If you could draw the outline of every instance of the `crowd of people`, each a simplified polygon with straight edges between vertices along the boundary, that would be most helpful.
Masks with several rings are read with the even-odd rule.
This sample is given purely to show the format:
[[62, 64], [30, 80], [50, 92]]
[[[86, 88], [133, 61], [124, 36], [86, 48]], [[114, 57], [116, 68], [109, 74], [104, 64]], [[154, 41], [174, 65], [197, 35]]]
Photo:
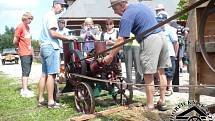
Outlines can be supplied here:
[[[182, 71], [184, 60], [186, 60], [188, 65], [188, 60], [184, 55], [186, 44], [185, 42], [189, 29], [185, 28], [173, 28], [170, 24], [166, 24], [143, 36], [139, 36], [141, 33], [157, 24], [166, 20], [169, 16], [162, 4], [157, 5], [155, 9], [156, 16], [153, 11], [142, 3], [132, 4], [128, 4], [128, 0], [110, 0], [111, 8], [115, 11], [113, 12], [121, 17], [118, 29], [114, 25], [114, 20], [110, 18], [105, 21], [105, 30], [102, 31], [102, 29], [100, 25], [94, 23], [92, 18], [88, 17], [86, 18], [80, 31], [80, 36], [85, 42], [83, 46], [83, 49], [86, 55], [94, 49], [94, 41], [105, 41], [108, 48], [112, 47], [123, 42], [127, 39], [134, 36], [138, 36], [136, 39], [124, 45], [124, 46], [113, 49], [104, 57], [103, 62], [105, 64], [110, 64], [115, 56], [124, 56], [124, 58], [126, 69], [126, 78], [127, 82], [131, 82], [137, 84], [146, 84], [145, 88], [147, 101], [146, 103], [145, 110], [151, 110], [155, 109], [153, 98], [155, 90], [154, 89], [154, 80], [156, 76], [158, 79], [159, 89], [156, 94], [160, 96], [156, 106], [158, 110], [163, 111], [167, 110], [165, 100], [165, 96], [170, 96], [173, 92], [172, 86], [173, 78], [175, 74], [177, 57], [179, 56], [180, 73]], [[42, 28], [40, 38], [40, 51], [42, 67], [42, 74], [40, 78], [39, 85], [38, 106], [48, 106], [48, 108], [59, 108], [62, 106], [54, 100], [53, 94], [56, 77], [60, 70], [60, 63], [64, 60], [63, 55], [63, 42], [77, 40], [76, 36], [70, 34], [71, 30], [67, 29], [65, 25], [65, 21], [61, 19], [57, 19], [56, 15], [62, 12], [66, 4], [64, 0], [54, 0], [53, 3], [52, 8], [49, 12], [45, 14], [42, 20]], [[15, 33], [13, 42], [19, 49], [19, 53], [21, 61], [22, 73], [22, 88], [20, 92], [22, 97], [31, 97], [35, 96], [34, 93], [27, 88], [28, 84], [28, 78], [31, 70], [32, 60], [33, 59], [32, 52], [30, 30], [29, 25], [33, 19], [33, 17], [30, 12], [23, 13], [23, 15], [21, 24], [17, 26]], [[46, 101], [44, 97], [45, 89], [47, 89], [48, 95], [48, 101]], [[135, 80], [132, 79], [132, 66], [135, 70]], [[123, 49], [123, 54], [119, 52]]]

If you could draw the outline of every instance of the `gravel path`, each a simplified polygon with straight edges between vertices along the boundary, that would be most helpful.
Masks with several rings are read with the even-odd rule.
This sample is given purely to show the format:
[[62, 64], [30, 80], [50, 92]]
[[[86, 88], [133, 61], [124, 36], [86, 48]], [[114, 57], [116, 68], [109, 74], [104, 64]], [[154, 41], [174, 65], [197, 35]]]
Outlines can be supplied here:
[[[19, 82], [21, 80], [21, 76], [22, 72], [20, 62], [19, 64], [7, 63], [5, 64], [7, 65], [0, 65], [0, 71], [9, 76], [10, 77], [18, 78]], [[41, 73], [41, 64], [35, 63], [32, 64], [31, 72], [29, 78], [29, 83], [38, 83]]]

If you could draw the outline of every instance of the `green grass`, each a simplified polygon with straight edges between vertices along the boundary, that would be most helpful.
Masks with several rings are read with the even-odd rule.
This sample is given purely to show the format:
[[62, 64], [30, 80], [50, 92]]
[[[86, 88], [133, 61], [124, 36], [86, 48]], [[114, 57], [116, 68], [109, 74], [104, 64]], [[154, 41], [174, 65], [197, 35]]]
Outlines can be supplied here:
[[[64, 121], [74, 116], [78, 116], [82, 114], [81, 113], [77, 112], [75, 108], [74, 99], [73, 93], [65, 94], [61, 95], [59, 99], [60, 99], [60, 103], [64, 104], [66, 105], [62, 108], [58, 109], [49, 109], [46, 107], [37, 107], [37, 98], [36, 96], [32, 98], [24, 98], [20, 96], [20, 89], [21, 85], [18, 82], [20, 81], [16, 78], [12, 79], [1, 73], [0, 74], [0, 121]], [[96, 112], [111, 108], [117, 107], [119, 105], [115, 105], [111, 96], [103, 96], [105, 97], [100, 97], [96, 98], [96, 105], [95, 110]], [[32, 84], [28, 86], [38, 95], [38, 88], [37, 84]], [[105, 117], [99, 117], [96, 119], [100, 119], [103, 121], [109, 120], [109, 118]], [[112, 121], [115, 117], [109, 117]]]
[[[30, 98], [22, 98], [19, 93], [20, 93], [20, 84], [13, 82], [17, 82], [17, 80], [6, 77], [2, 74], [0, 74], [0, 121], [62, 121], [74, 116], [80, 115], [75, 109], [72, 96], [64, 95], [60, 97], [60, 102], [64, 103], [65, 107], [58, 109], [49, 109], [45, 107], [37, 107], [37, 101], [36, 97]], [[34, 90], [34, 92], [37, 92], [37, 85], [30, 85], [30, 88]]]

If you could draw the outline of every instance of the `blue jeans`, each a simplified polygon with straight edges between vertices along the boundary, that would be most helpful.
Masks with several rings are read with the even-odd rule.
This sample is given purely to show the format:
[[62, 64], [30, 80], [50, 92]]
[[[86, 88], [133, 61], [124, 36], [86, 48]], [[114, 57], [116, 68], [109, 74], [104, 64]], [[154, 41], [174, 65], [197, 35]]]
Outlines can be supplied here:
[[59, 73], [60, 65], [60, 53], [59, 49], [54, 49], [52, 45], [42, 45], [40, 48], [40, 53], [42, 65], [42, 73], [45, 74], [55, 74]]
[[175, 57], [174, 56], [170, 56], [171, 61], [172, 65], [172, 67], [166, 68], [165, 69], [165, 73], [167, 80], [172, 80], [173, 82], [173, 78], [175, 73], [176, 64], [175, 61]]

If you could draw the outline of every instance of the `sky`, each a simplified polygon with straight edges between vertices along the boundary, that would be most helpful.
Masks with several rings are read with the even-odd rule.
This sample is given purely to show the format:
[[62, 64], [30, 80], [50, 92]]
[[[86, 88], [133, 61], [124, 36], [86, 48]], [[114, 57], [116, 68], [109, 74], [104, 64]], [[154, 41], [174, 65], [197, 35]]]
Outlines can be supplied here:
[[[20, 22], [21, 24], [21, 18], [23, 14], [24, 13], [28, 11], [31, 12], [34, 17], [34, 19], [30, 25], [31, 32], [33, 40], [34, 39], [39, 39], [39, 34], [40, 34], [42, 18], [44, 14], [51, 10], [53, 0], [0, 0], [0, 23], [0, 34], [3, 34], [5, 31], [5, 26], [17, 28], [16, 27]], [[162, 3], [166, 6], [170, 5], [175, 5], [175, 6], [169, 7], [171, 6], [165, 8], [172, 9], [176, 9], [176, 4], [171, 4], [177, 2], [178, 3], [179, 0], [152, 0], [155, 1], [158, 3]], [[168, 10], [172, 12], [175, 10]], [[169, 13], [172, 14], [174, 13]], [[63, 12], [62, 13], [63, 15]]]
[[40, 34], [42, 18], [44, 14], [51, 10], [53, 0], [0, 0], [0, 22], [0, 34], [3, 34], [5, 31], [5, 26], [17, 28], [16, 27], [20, 22], [21, 24], [21, 18], [23, 14], [24, 13], [28, 11], [31, 12], [34, 17], [34, 18], [30, 25], [30, 29], [32, 36], [33, 39], [38, 39]]

